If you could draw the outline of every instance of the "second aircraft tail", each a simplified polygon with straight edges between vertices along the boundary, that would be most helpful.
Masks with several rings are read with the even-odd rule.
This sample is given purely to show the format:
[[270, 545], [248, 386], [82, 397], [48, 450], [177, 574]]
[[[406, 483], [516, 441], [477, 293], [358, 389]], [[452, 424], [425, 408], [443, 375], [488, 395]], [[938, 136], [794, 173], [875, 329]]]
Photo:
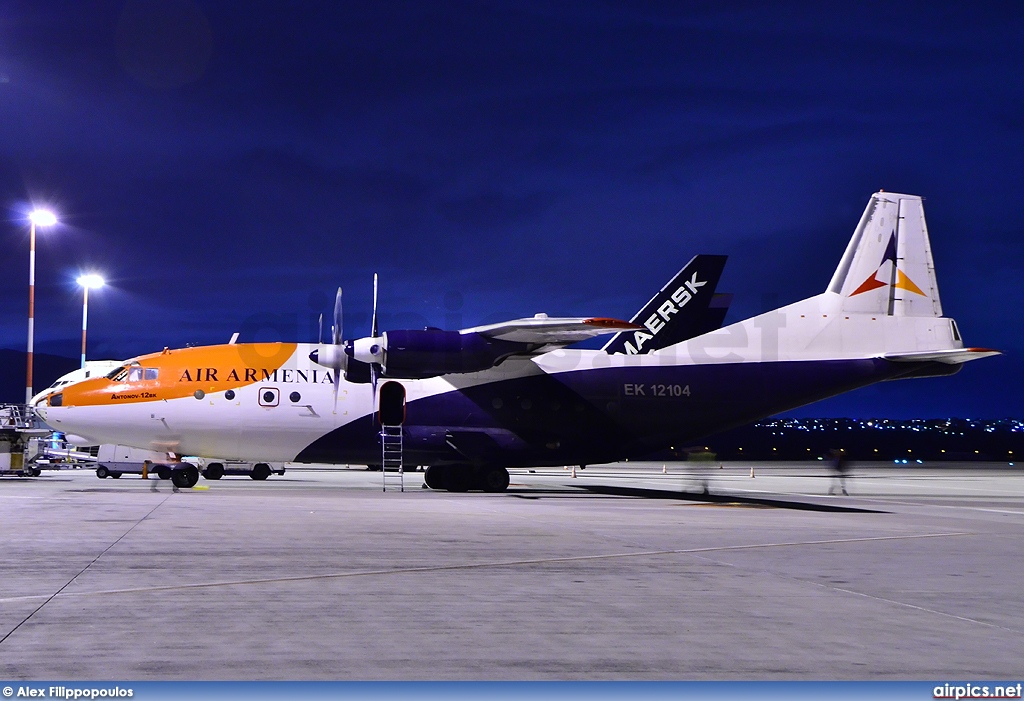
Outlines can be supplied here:
[[703, 254], [695, 256], [631, 319], [632, 323], [644, 326], [641, 330], [617, 332], [602, 349], [610, 354], [646, 354], [717, 329], [721, 326], [732, 299], [732, 294], [714, 293], [728, 256]]

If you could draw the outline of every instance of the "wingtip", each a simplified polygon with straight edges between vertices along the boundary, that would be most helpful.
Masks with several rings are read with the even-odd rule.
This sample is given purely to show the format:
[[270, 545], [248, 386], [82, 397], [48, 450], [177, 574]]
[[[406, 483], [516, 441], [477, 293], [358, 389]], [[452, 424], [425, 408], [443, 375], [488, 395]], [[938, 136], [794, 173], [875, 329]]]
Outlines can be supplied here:
[[630, 322], [612, 318], [595, 317], [593, 318], [585, 319], [583, 323], [590, 326], [594, 326], [600, 328], [622, 330], [637, 330], [645, 327]]

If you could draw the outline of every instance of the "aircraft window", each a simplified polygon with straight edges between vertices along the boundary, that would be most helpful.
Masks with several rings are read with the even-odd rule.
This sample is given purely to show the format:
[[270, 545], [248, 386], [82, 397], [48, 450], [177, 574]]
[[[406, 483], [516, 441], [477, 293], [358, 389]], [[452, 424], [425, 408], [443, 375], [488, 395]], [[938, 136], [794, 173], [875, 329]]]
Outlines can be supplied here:
[[115, 369], [108, 374], [107, 378], [112, 380], [119, 381], [124, 379], [124, 375], [126, 370], [126, 366], [122, 366]]
[[301, 397], [300, 393], [296, 392], [292, 392], [289, 396], [289, 398], [292, 403], [296, 403], [300, 401]]
[[279, 389], [275, 388], [264, 388], [260, 393], [258, 398], [260, 406], [267, 407], [276, 407], [279, 403]]
[[144, 368], [144, 380], [157, 380], [159, 375], [159, 368]]
[[230, 401], [234, 399], [235, 397], [235, 393], [234, 391], [229, 389], [225, 393], [225, 398]]

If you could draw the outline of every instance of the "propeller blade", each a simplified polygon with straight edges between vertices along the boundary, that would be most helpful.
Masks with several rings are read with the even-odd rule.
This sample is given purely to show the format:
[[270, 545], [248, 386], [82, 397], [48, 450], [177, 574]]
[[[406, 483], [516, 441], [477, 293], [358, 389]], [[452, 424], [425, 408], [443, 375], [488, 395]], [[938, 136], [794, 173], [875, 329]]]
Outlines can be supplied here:
[[372, 409], [375, 416], [376, 416], [379, 410], [379, 400], [377, 390], [378, 378], [379, 374], [378, 365], [375, 363], [370, 364], [370, 369], [372, 392], [373, 401], [372, 404]]
[[[371, 326], [371, 337], [375, 339], [378, 337], [378, 324], [377, 315], [378, 293], [378, 275], [375, 271], [373, 279], [373, 306]], [[376, 416], [379, 409], [378, 403], [377, 387], [379, 371], [379, 367], [377, 363], [371, 363], [370, 367], [372, 394], [372, 408]]]
[[341, 375], [343, 371], [339, 368], [334, 368], [333, 387], [334, 413], [336, 413], [338, 397], [339, 392]]
[[377, 338], [378, 334], [377, 313], [378, 287], [378, 276], [375, 271], [373, 281], [373, 308], [371, 330], [371, 337]]
[[334, 312], [334, 321], [332, 339], [332, 343], [336, 345], [340, 344], [343, 338], [342, 331], [342, 289], [340, 286], [337, 291]]
[[[339, 286], [337, 290], [333, 316], [332, 337], [332, 343], [338, 352], [341, 352], [341, 346], [343, 338], [342, 288]], [[341, 376], [344, 369], [345, 363], [339, 362], [334, 369], [333, 386], [334, 412], [336, 413]], [[340, 360], [344, 361], [346, 359], [342, 356]]]
[[323, 318], [322, 312], [319, 317], [318, 341], [318, 345], [322, 345]]

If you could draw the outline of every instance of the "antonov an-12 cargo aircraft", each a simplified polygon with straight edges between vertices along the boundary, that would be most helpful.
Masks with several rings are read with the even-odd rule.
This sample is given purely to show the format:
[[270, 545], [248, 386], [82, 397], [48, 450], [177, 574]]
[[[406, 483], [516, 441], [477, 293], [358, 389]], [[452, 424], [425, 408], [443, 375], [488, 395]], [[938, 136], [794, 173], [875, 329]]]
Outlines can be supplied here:
[[[999, 353], [989, 349], [965, 347], [954, 319], [943, 317], [921, 197], [879, 191], [873, 195], [824, 293], [722, 328], [712, 299], [725, 257], [698, 256], [630, 322], [597, 317], [550, 318], [545, 315], [454, 331], [432, 329], [377, 332], [376, 287], [371, 335], [351, 341], [342, 338], [339, 289], [331, 343], [230, 344], [169, 350], [129, 360], [108, 375], [65, 386], [38, 401], [37, 410], [49, 425], [82, 444], [113, 443], [175, 455], [208, 456], [224, 459], [381, 465], [383, 425], [401, 436], [404, 464], [426, 466], [425, 484], [434, 489], [504, 491], [510, 482], [507, 468], [597, 464], [638, 457], [879, 381], [954, 374], [964, 362]], [[199, 477], [195, 466], [174, 462], [176, 483], [190, 487]], [[616, 334], [600, 351], [565, 347], [600, 334]]]

